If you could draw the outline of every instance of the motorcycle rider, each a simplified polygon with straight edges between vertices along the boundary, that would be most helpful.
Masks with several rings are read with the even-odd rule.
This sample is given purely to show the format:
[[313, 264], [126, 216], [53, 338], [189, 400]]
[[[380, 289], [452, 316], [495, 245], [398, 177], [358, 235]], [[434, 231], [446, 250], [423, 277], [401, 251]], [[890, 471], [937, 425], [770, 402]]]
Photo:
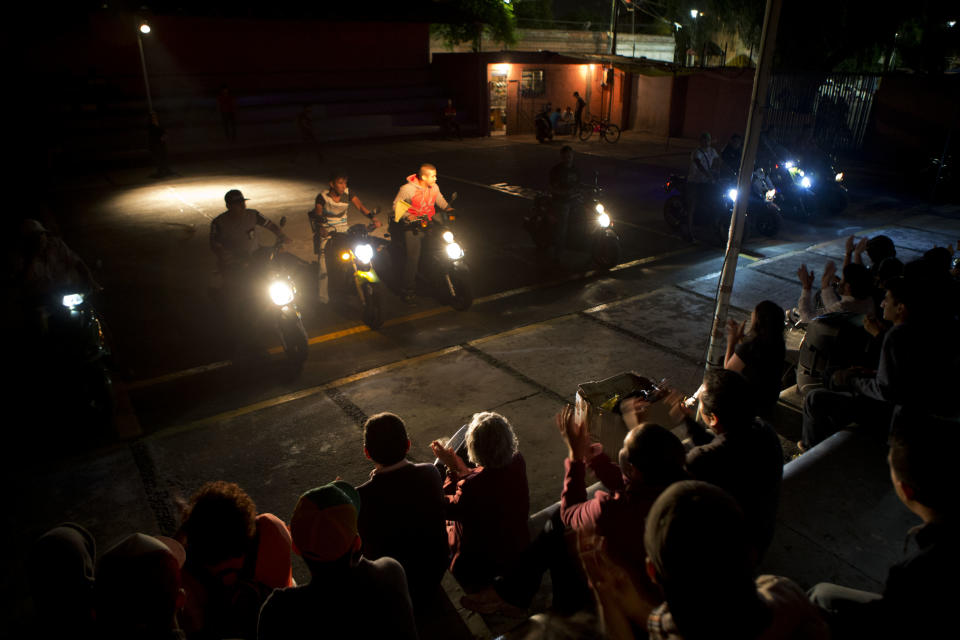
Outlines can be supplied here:
[[[403, 301], [409, 305], [415, 304], [415, 287], [421, 251], [421, 244], [424, 237], [423, 230], [419, 222], [424, 219], [431, 222], [436, 214], [435, 204], [445, 211], [449, 210], [449, 205], [437, 185], [437, 169], [433, 164], [422, 163], [415, 174], [408, 176], [405, 184], [400, 187], [393, 203], [394, 223], [400, 225], [397, 230], [401, 236], [405, 250], [405, 261], [403, 273]], [[397, 233], [392, 233], [392, 238], [397, 239]]]
[[225, 279], [231, 279], [246, 268], [255, 252], [261, 247], [256, 236], [256, 226], [263, 226], [273, 233], [284, 243], [288, 243], [292, 240], [283, 233], [279, 226], [267, 219], [258, 210], [246, 208], [246, 199], [240, 190], [232, 189], [223, 196], [228, 209], [212, 220], [210, 230], [210, 246], [217, 258], [219, 268]]
[[714, 189], [720, 164], [720, 157], [712, 145], [712, 139], [710, 133], [704, 131], [699, 137], [699, 146], [691, 153], [685, 194], [686, 198], [687, 228], [686, 235], [688, 241], [694, 242], [694, 214], [699, 202], [709, 197]]
[[[318, 287], [318, 301], [324, 304], [329, 303], [328, 273], [338, 268], [337, 259], [340, 248], [337, 235], [346, 233], [349, 227], [347, 213], [351, 203], [367, 217], [371, 220], [375, 228], [382, 226], [375, 218], [375, 214], [368, 209], [357, 196], [350, 193], [348, 186], [348, 175], [342, 171], [336, 171], [331, 174], [328, 189], [317, 194], [314, 209], [307, 212], [314, 235], [314, 251], [317, 255], [320, 266], [320, 275]], [[330, 251], [325, 251], [332, 240]]]
[[570, 212], [580, 199], [580, 180], [579, 175], [574, 165], [574, 150], [568, 144], [560, 149], [561, 161], [550, 169], [549, 176], [549, 186], [554, 214], [556, 218], [554, 229], [554, 243], [552, 248], [555, 257], [560, 254], [566, 245], [566, 238]]

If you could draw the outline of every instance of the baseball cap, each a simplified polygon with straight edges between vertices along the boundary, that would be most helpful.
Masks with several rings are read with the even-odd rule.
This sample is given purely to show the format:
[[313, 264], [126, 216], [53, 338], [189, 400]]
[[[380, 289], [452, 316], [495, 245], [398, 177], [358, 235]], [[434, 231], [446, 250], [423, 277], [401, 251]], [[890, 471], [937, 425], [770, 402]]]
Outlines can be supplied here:
[[336, 481], [307, 491], [300, 497], [292, 515], [290, 527], [294, 551], [306, 559], [322, 562], [329, 562], [340, 558], [350, 550], [358, 536], [357, 520], [360, 507], [360, 497], [355, 488], [345, 481]]
[[244, 197], [241, 191], [236, 189], [232, 189], [226, 193], [224, 197], [225, 201], [228, 205], [234, 202], [249, 200]]
[[128, 536], [105, 552], [97, 562], [95, 589], [97, 593], [98, 606], [110, 611], [114, 616], [135, 617], [152, 608], [150, 603], [173, 602], [180, 587], [180, 572], [186, 557], [184, 547], [172, 538], [135, 533]]

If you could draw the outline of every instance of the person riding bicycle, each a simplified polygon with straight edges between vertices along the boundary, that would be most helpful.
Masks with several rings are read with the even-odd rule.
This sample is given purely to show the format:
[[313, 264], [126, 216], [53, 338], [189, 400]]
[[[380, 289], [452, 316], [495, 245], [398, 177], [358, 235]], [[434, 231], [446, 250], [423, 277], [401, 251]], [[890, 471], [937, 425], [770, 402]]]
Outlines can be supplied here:
[[560, 149], [561, 162], [550, 168], [549, 177], [549, 188], [552, 199], [553, 210], [556, 218], [554, 229], [554, 240], [553, 251], [555, 256], [560, 254], [565, 246], [568, 223], [571, 210], [580, 200], [580, 177], [574, 165], [574, 151], [570, 146], [566, 145]]
[[449, 205], [437, 186], [437, 169], [433, 164], [424, 163], [418, 168], [418, 172], [407, 177], [405, 184], [400, 187], [393, 204], [394, 214], [393, 221], [398, 227], [397, 232], [391, 234], [394, 239], [402, 239], [406, 257], [403, 273], [403, 301], [408, 304], [415, 304], [415, 287], [423, 237], [421, 221], [432, 221], [436, 214], [435, 203], [443, 210], [449, 210]]
[[[318, 284], [318, 301], [324, 304], [329, 303], [328, 273], [337, 268], [337, 260], [339, 249], [338, 235], [346, 233], [349, 227], [347, 216], [348, 210], [351, 203], [366, 216], [371, 219], [374, 228], [381, 226], [374, 213], [369, 210], [356, 195], [351, 194], [348, 187], [348, 175], [342, 171], [336, 171], [331, 174], [328, 189], [317, 194], [314, 209], [308, 211], [308, 216], [314, 235], [314, 251], [318, 258], [320, 274]], [[332, 239], [331, 251], [326, 250]]]

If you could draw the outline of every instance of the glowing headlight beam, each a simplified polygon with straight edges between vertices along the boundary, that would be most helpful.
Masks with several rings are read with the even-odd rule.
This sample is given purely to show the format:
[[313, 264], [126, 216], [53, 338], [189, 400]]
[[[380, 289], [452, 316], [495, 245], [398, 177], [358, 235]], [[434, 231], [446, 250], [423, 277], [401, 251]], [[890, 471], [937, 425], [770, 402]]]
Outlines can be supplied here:
[[809, 177], [803, 177], [800, 182], [801, 186], [804, 188], [810, 188], [812, 183]]
[[359, 244], [354, 249], [354, 254], [359, 261], [366, 264], [371, 262], [374, 252], [372, 246], [369, 244]]
[[601, 212], [597, 217], [597, 221], [598, 225], [602, 228], [609, 228], [611, 221], [609, 215]]
[[603, 204], [601, 203], [597, 203], [595, 207], [595, 209], [598, 214], [602, 214], [605, 212], [605, 208]]
[[84, 298], [83, 294], [79, 293], [72, 294], [64, 295], [62, 299], [62, 304], [63, 306], [71, 309], [82, 304]]
[[773, 201], [775, 198], [776, 193], [776, 189], [771, 189], [765, 192], [765, 199], [768, 201]]
[[458, 260], [464, 256], [464, 252], [458, 243], [452, 242], [446, 245], [445, 250], [448, 257], [452, 260]]
[[844, 172], [840, 172], [835, 175], [835, 181], [838, 182], [842, 182], [844, 177]]
[[448, 244], [453, 242], [454, 241], [454, 237], [451, 231], [444, 231], [442, 235], [442, 239]]
[[796, 164], [792, 161], [786, 161], [784, 165], [787, 169], [790, 169], [794, 167], [795, 165]]
[[272, 282], [269, 288], [269, 294], [274, 304], [281, 306], [285, 306], [294, 300], [294, 289], [287, 283], [281, 280], [277, 280]]
[[735, 202], [737, 198], [738, 194], [738, 190], [732, 188], [727, 192], [727, 196], [731, 201]]

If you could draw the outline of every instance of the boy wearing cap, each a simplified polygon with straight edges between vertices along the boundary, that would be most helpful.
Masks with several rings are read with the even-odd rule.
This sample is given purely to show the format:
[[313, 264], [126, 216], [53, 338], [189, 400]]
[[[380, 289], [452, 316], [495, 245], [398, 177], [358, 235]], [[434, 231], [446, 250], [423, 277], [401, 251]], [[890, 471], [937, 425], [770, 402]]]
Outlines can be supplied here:
[[290, 242], [290, 238], [286, 236], [278, 226], [254, 209], [247, 209], [246, 199], [240, 190], [232, 189], [226, 193], [224, 197], [227, 209], [211, 222], [210, 233], [210, 245], [217, 258], [219, 268], [222, 272], [243, 268], [260, 246], [256, 236], [256, 227], [261, 226], [267, 228], [285, 243]]
[[386, 557], [371, 561], [363, 557], [357, 525], [361, 497], [347, 482], [337, 481], [305, 492], [298, 501], [291, 519], [291, 530], [295, 552], [301, 555], [312, 575], [309, 584], [275, 590], [261, 608], [257, 638], [263, 640], [326, 637], [371, 637], [418, 638], [403, 567], [394, 559]]

